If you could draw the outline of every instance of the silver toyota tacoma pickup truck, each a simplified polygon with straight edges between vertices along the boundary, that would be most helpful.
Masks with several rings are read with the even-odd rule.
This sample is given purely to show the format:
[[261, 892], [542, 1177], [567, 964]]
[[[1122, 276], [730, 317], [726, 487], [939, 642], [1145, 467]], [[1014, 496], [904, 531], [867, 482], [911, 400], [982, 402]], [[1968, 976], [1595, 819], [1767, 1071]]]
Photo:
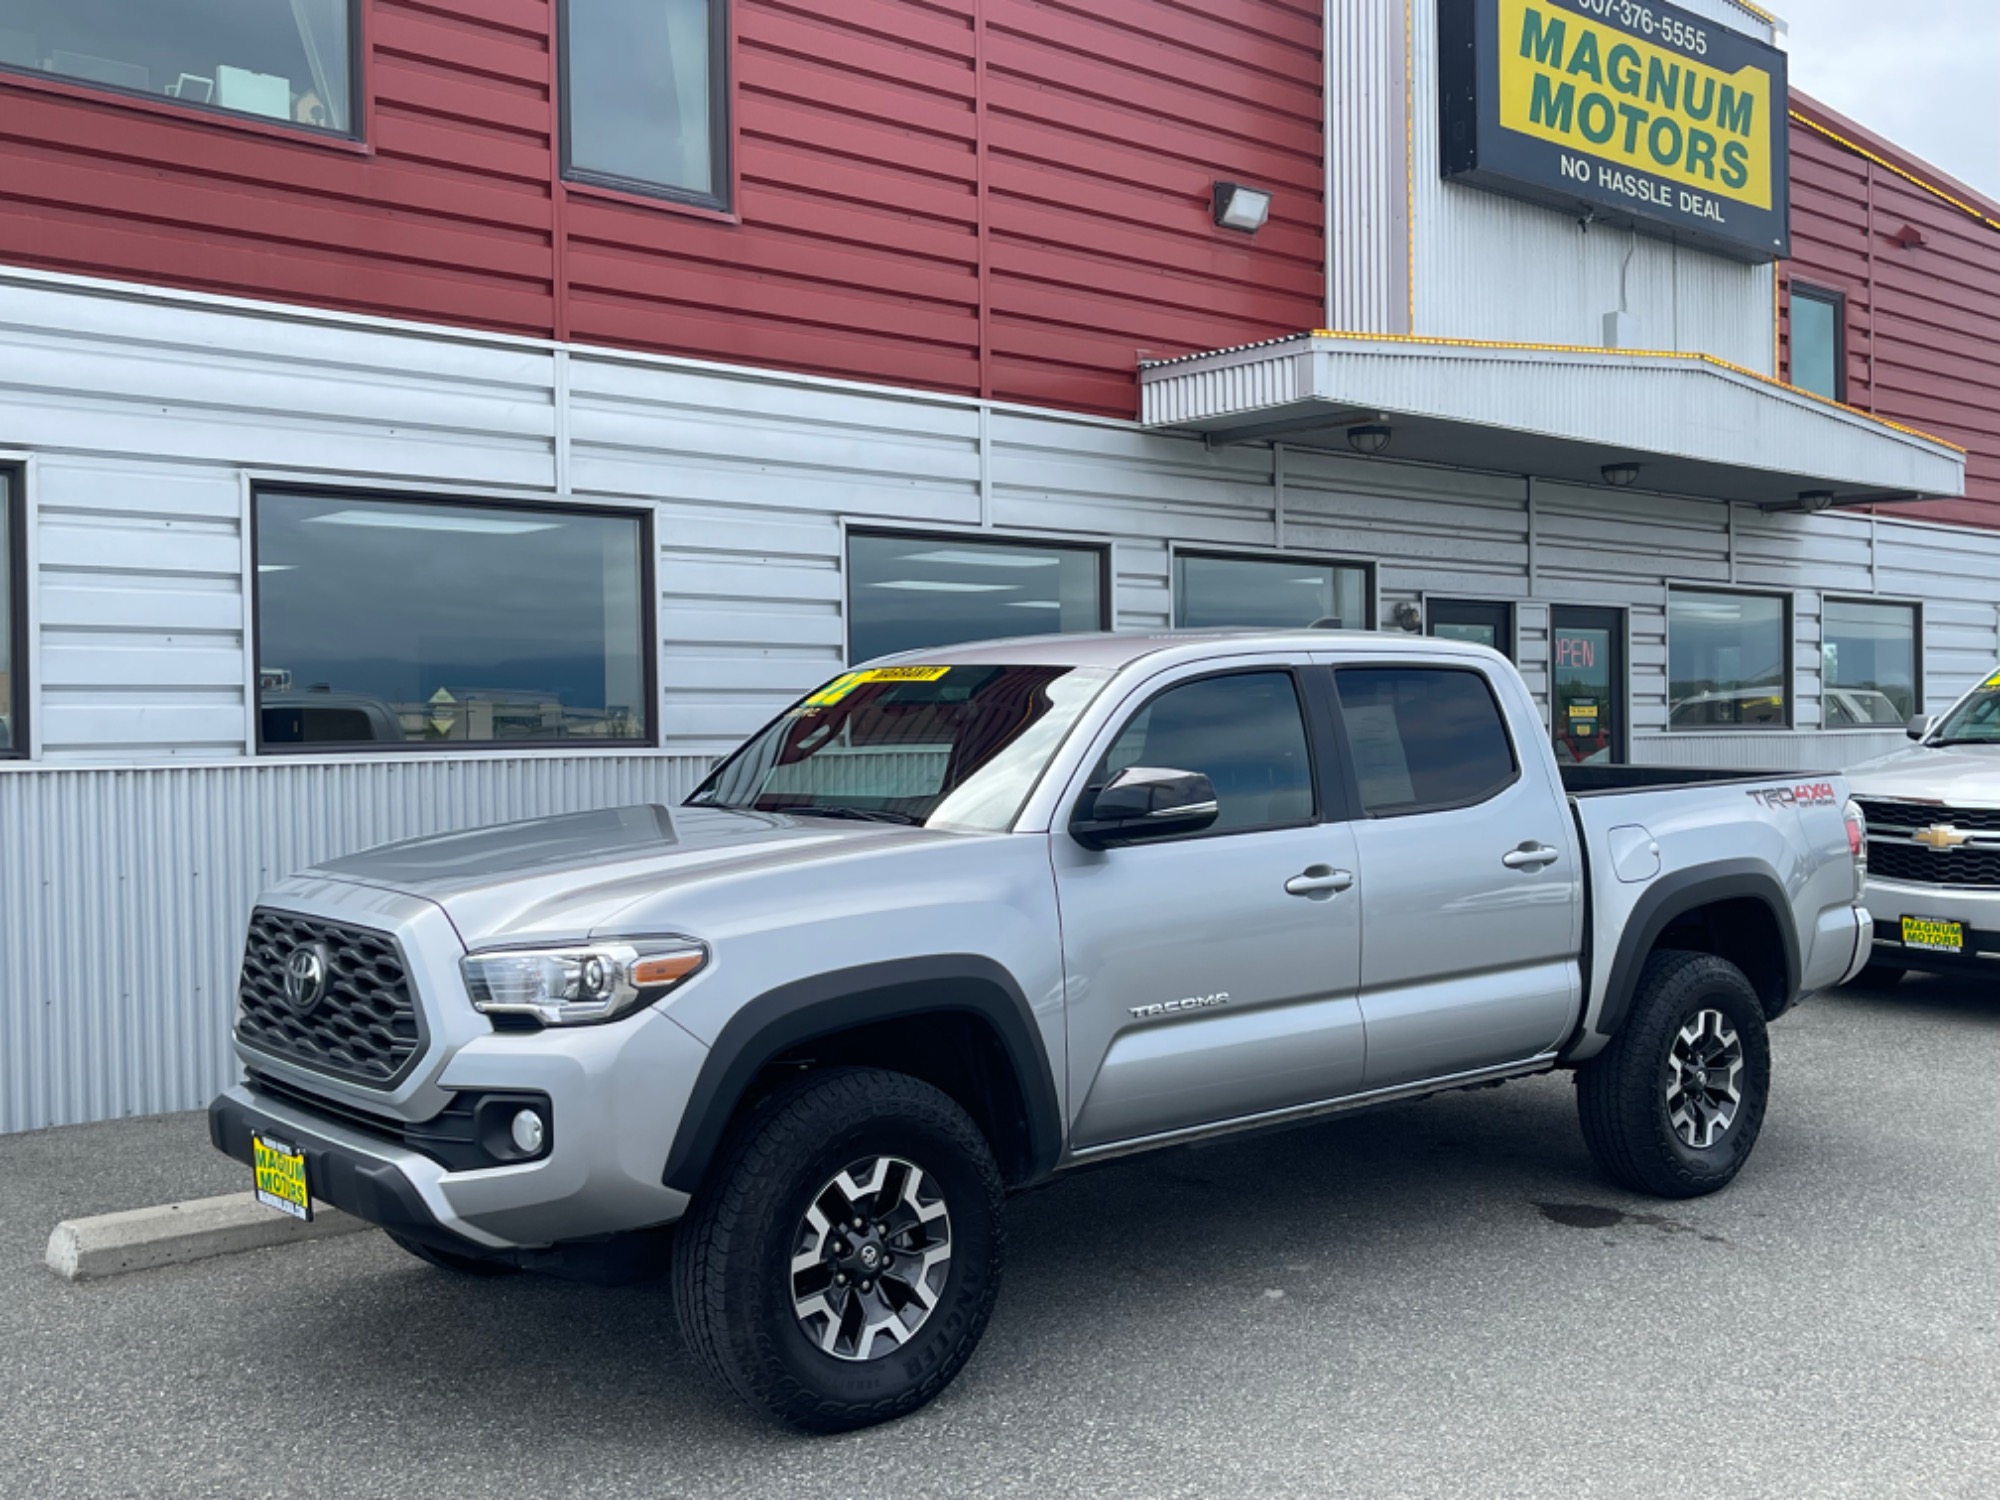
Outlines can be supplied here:
[[1565, 1068], [1575, 1069], [1583, 1134], [1599, 1167], [1620, 1186], [1668, 1197], [1714, 1192], [1735, 1176], [1756, 1142], [1769, 1091], [1768, 1020], [1861, 967], [1873, 928], [1859, 901], [1862, 828], [1838, 778], [1557, 766], [1535, 700], [1507, 660], [1479, 646], [1376, 635], [1302, 632], [1036, 638], [939, 649], [844, 673], [770, 723], [679, 808], [634, 807], [423, 839], [328, 863], [268, 890], [251, 918], [234, 1036], [247, 1076], [210, 1108], [214, 1144], [252, 1167], [264, 1202], [297, 1214], [321, 1200], [380, 1225], [417, 1257], [467, 1273], [530, 1268], [593, 1278], [667, 1267], [686, 1341], [716, 1377], [765, 1413], [813, 1430], [846, 1429], [908, 1413], [943, 1389], [974, 1351], [999, 1289], [1005, 1194], [1122, 1154]]

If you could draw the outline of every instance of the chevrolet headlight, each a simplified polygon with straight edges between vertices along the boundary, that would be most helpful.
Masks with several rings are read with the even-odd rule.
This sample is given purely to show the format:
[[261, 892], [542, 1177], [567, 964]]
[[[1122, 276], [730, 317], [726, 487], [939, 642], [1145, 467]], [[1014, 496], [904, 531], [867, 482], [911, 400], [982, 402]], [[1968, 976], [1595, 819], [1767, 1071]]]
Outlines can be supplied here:
[[709, 959], [703, 945], [685, 940], [599, 943], [576, 947], [507, 950], [469, 954], [460, 963], [473, 1006], [484, 1014], [528, 1016], [550, 1026], [597, 1024], [614, 1020], [658, 1001], [701, 969]]

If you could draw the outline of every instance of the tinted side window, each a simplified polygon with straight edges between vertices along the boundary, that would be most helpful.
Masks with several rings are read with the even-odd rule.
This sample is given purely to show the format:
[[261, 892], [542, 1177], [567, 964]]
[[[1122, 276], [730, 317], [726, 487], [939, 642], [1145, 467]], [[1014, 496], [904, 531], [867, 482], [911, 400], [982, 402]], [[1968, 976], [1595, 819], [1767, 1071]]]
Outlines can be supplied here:
[[1473, 671], [1432, 668], [1355, 668], [1336, 672], [1342, 718], [1365, 812], [1375, 817], [1472, 804], [1491, 798], [1515, 780], [1519, 768], [1498, 705], [1484, 677]]
[[1118, 771], [1133, 765], [1204, 773], [1213, 782], [1220, 811], [1212, 832], [1230, 832], [1304, 824], [1314, 817], [1311, 760], [1299, 698], [1290, 672], [1266, 671], [1203, 679], [1164, 691], [1130, 720], [1091, 778], [1098, 787]]

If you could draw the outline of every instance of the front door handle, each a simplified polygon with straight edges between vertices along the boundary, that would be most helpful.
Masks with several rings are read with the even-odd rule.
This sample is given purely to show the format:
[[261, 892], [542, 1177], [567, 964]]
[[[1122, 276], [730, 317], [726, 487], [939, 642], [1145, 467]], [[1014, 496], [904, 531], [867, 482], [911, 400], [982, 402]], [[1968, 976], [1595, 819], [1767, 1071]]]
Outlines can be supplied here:
[[1285, 889], [1288, 894], [1318, 900], [1330, 899], [1333, 895], [1351, 889], [1355, 879], [1351, 871], [1333, 869], [1325, 865], [1314, 865], [1286, 882]]
[[1526, 870], [1538, 870], [1559, 860], [1562, 852], [1553, 847], [1537, 843], [1531, 840], [1504, 855], [1502, 861], [1509, 869]]

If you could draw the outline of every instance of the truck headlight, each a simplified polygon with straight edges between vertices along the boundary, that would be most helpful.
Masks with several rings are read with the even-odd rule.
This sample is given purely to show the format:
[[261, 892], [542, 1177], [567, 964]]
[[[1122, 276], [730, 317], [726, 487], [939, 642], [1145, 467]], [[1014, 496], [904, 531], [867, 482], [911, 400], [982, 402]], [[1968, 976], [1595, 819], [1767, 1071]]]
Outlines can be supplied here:
[[527, 1016], [551, 1026], [594, 1024], [611, 1021], [658, 1001], [701, 969], [710, 957], [704, 945], [687, 940], [605, 942], [575, 947], [505, 950], [467, 955], [460, 964], [473, 1006], [484, 1014]]

